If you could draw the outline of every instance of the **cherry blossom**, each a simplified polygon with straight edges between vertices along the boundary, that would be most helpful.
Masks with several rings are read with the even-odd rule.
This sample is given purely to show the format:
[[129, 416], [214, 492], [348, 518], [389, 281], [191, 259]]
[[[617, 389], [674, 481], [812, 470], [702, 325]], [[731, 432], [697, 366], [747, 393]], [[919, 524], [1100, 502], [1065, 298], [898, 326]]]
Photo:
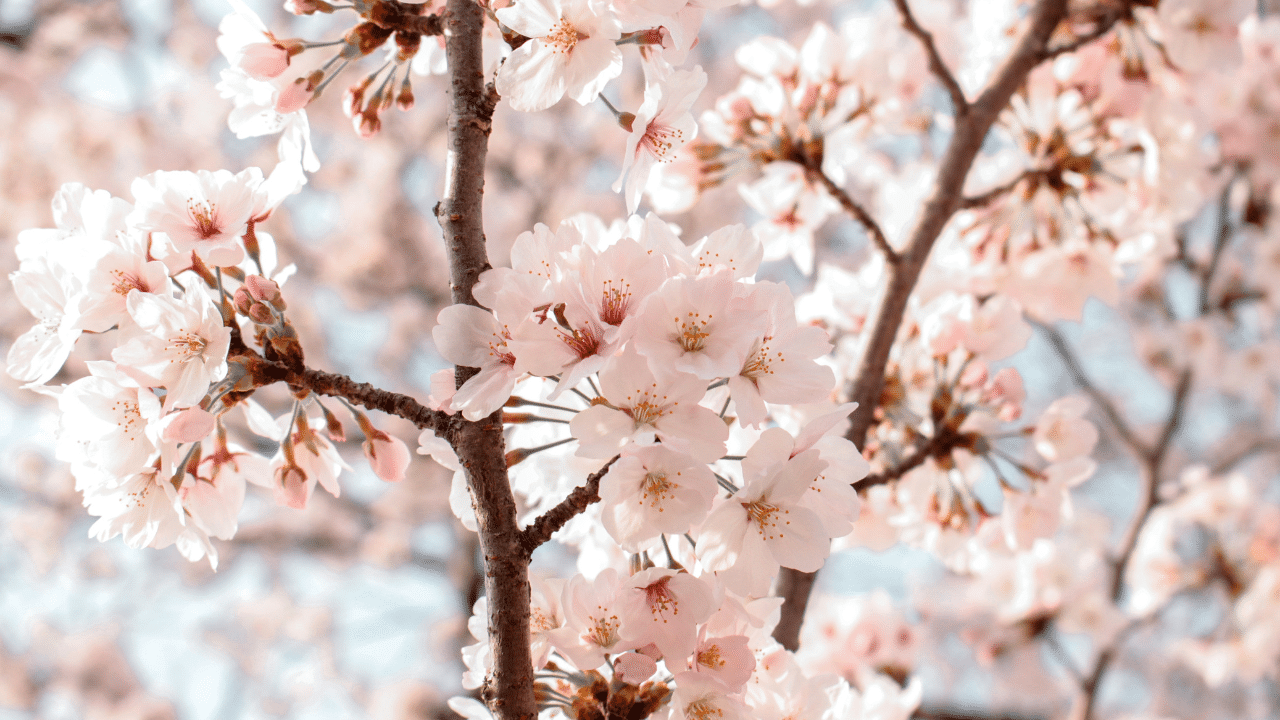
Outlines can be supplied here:
[[188, 292], [180, 301], [147, 293], [132, 293], [127, 302], [128, 310], [138, 329], [111, 354], [116, 362], [133, 369], [149, 378], [153, 385], [166, 387], [165, 410], [197, 404], [205, 395], [210, 384], [223, 378], [228, 370], [226, 360], [231, 334], [230, 328], [224, 327], [221, 313], [208, 296], [200, 292]]
[[601, 480], [599, 493], [603, 507], [602, 522], [613, 538], [625, 548], [635, 549], [642, 543], [664, 533], [674, 535], [683, 534], [706, 517], [716, 490], [715, 479], [705, 465], [661, 445], [628, 449]]
[[521, 0], [495, 13], [499, 21], [532, 40], [513, 51], [500, 68], [496, 82], [498, 91], [517, 111], [543, 111], [567, 95], [583, 105], [593, 101], [607, 82], [622, 73], [622, 55], [614, 43], [620, 36], [620, 26], [610, 6], [597, 0]]
[[608, 458], [630, 444], [649, 446], [660, 440], [665, 445], [705, 463], [723, 455], [728, 429], [716, 413], [698, 404], [705, 392], [705, 382], [694, 375], [682, 374], [656, 376], [642, 357], [632, 351], [627, 351], [613, 359], [600, 374], [600, 390], [608, 405], [597, 404], [577, 414], [570, 422], [570, 432], [579, 442], [578, 454], [585, 457]]
[[262, 172], [255, 167], [236, 174], [223, 170], [212, 173], [203, 170], [194, 173], [160, 171], [134, 181], [132, 188], [136, 204], [131, 220], [139, 229], [163, 232], [172, 244], [171, 254], [186, 259], [192, 252], [208, 265], [225, 266], [238, 264], [244, 257], [244, 250], [238, 239], [245, 233], [259, 203], [258, 188], [262, 181]]
[[660, 64], [645, 64], [647, 70], [645, 100], [631, 120], [621, 175], [614, 185], [614, 191], [623, 190], [629, 212], [634, 213], [653, 165], [660, 162], [670, 162], [676, 152], [696, 137], [697, 126], [690, 112], [690, 107], [706, 85], [707, 77], [699, 66], [690, 71], [672, 70]]
[[811, 449], [749, 476], [743, 488], [716, 507], [703, 525], [698, 536], [698, 556], [707, 568], [717, 571], [734, 570], [734, 583], [754, 588], [766, 585], [781, 565], [801, 570], [820, 567], [829, 553], [830, 537], [823, 532], [821, 520], [810, 510], [799, 505], [799, 501], [812, 482], [826, 467], [817, 450]]

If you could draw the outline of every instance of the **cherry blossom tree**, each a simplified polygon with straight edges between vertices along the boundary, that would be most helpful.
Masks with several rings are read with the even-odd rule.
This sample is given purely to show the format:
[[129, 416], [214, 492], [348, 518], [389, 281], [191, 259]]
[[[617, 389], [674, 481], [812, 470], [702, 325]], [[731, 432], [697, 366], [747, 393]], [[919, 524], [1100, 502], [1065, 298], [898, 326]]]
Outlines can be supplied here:
[[[4, 151], [37, 180], [11, 181], [9, 389], [40, 430], [16, 443], [8, 534], [39, 588], [55, 588], [68, 527], [116, 549], [74, 561], [79, 580], [116, 575], [139, 548], [173, 549], [192, 566], [162, 565], [214, 591], [251, 572], [261, 593], [210, 613], [204, 639], [236, 660], [219, 715], [366, 714], [379, 717], [747, 719], [1274, 717], [1280, 704], [1280, 500], [1277, 487], [1277, 135], [1280, 17], [1270, 3], [1193, 0], [920, 0], [793, 4], [620, 0], [290, 0], [272, 12], [235, 0], [223, 7], [176, 11], [161, 53], [152, 17], [135, 7], [37, 6], [11, 34], [5, 105], [17, 137], [97, 138], [103, 122], [31, 78], [54, 77], [101, 103], [106, 52], [58, 67], [67, 50], [129, 33], [152, 92], [140, 126], [99, 136], [125, 161], [10, 141]], [[178, 714], [129, 670], [120, 630], [45, 619], [24, 591], [0, 640], [0, 703], [22, 712], [110, 717]], [[406, 587], [418, 571], [455, 590], [455, 607], [421, 620], [449, 656], [435, 676], [376, 682], [356, 671], [331, 611], [298, 601], [324, 582], [315, 559], [341, 569], [334, 586], [364, 587], [372, 563]], [[372, 320], [334, 332], [359, 302], [380, 305], [393, 330], [371, 347]], [[271, 663], [290, 652], [316, 654], [308, 673], [277, 673]], [[178, 673], [191, 697], [209, 694], [210, 673]], [[164, 67], [202, 69], [161, 89]], [[197, 598], [182, 598], [175, 616], [201, 616]]]

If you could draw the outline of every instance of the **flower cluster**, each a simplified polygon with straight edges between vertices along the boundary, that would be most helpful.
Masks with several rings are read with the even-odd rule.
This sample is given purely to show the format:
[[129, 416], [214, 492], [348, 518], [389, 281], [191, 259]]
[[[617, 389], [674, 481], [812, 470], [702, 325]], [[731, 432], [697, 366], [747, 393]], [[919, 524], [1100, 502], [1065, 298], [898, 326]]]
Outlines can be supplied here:
[[[300, 508], [318, 483], [337, 496], [337, 473], [346, 466], [329, 440], [309, 428], [314, 424], [340, 436], [341, 424], [329, 413], [309, 420], [301, 402], [279, 422], [246, 396], [256, 387], [245, 360], [301, 360], [279, 286], [292, 272], [292, 265], [277, 272], [273, 238], [257, 229], [287, 192], [254, 168], [242, 172], [156, 172], [133, 183], [134, 203], [72, 183], [63, 187], [53, 201], [56, 228], [24, 231], [17, 242], [21, 265], [11, 278], [20, 300], [40, 321], [10, 348], [7, 371], [29, 388], [56, 397], [61, 414], [56, 454], [70, 465], [89, 513], [99, 518], [89, 532], [102, 541], [121, 534], [130, 547], [176, 545], [187, 558], [218, 560], [210, 539], [234, 536], [247, 481], [268, 487], [279, 503]], [[379, 475], [388, 480], [402, 478], [409, 454], [403, 443], [378, 431], [357, 411], [355, 417], [367, 437], [366, 452]], [[107, 359], [88, 359], [86, 377], [51, 387], [83, 333], [104, 334], [115, 341]], [[245, 408], [251, 431], [279, 444], [279, 453], [270, 460], [229, 441], [223, 418], [236, 405]]]

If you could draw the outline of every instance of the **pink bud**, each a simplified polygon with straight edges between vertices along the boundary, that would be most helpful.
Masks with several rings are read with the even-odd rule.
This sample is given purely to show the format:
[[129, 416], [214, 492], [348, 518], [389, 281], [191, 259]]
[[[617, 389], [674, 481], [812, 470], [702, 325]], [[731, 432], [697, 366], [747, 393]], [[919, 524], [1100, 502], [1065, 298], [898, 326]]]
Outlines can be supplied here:
[[245, 288], [241, 287], [236, 290], [233, 299], [233, 304], [237, 312], [248, 315], [253, 302], [248, 292]]
[[297, 509], [304, 509], [310, 493], [310, 489], [306, 474], [302, 469], [295, 465], [286, 465], [276, 470], [273, 488], [273, 496], [277, 504]]
[[260, 303], [255, 303], [250, 306], [248, 316], [257, 323], [267, 325], [274, 324], [276, 320], [275, 316], [267, 305]]
[[966, 367], [964, 372], [959, 380], [960, 385], [966, 387], [979, 387], [983, 385], [988, 378], [988, 368], [986, 364], [980, 360], [974, 360]]
[[381, 123], [377, 113], [377, 109], [372, 107], [353, 118], [353, 124], [357, 133], [362, 138], [367, 139], [375, 135], [380, 131]]
[[258, 275], [250, 275], [245, 278], [245, 287], [254, 299], [264, 303], [275, 304], [279, 301], [281, 296], [279, 286], [276, 282]]
[[411, 457], [410, 453], [405, 443], [398, 438], [379, 432], [362, 443], [363, 450], [375, 474], [381, 479], [388, 482], [398, 482], [404, 479]]
[[289, 66], [290, 58], [288, 50], [280, 45], [275, 43], [262, 42], [249, 45], [244, 48], [244, 54], [239, 63], [239, 67], [252, 77], [259, 80], [266, 80], [277, 77], [283, 73]]
[[308, 80], [300, 78], [281, 89], [275, 107], [276, 112], [287, 114], [295, 112], [305, 107], [311, 100], [312, 92], [308, 87]]
[[161, 433], [161, 439], [167, 442], [184, 443], [191, 443], [199, 441], [208, 436], [213, 432], [215, 425], [215, 417], [207, 411], [198, 407], [191, 407], [166, 417], [164, 428]]

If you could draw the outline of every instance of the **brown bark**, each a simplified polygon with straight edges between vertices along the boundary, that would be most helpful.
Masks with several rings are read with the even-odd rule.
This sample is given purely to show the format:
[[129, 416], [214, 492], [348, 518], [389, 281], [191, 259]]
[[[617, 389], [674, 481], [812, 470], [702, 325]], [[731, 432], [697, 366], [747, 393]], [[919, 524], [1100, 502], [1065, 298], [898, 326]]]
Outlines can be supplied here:
[[[500, 410], [475, 423], [454, 417], [443, 434], [452, 445], [464, 470], [476, 514], [489, 612], [488, 629], [495, 665], [483, 694], [497, 720], [532, 720], [537, 716], [530, 647], [530, 592], [527, 555], [522, 550], [516, 505], [507, 474]], [[436, 209], [450, 261], [452, 298], [455, 303], [477, 305], [471, 292], [480, 274], [489, 267], [482, 222], [482, 202], [487, 145], [497, 94], [485, 81], [481, 48], [484, 13], [474, 0], [448, 0], [445, 17], [446, 50], [451, 84], [448, 136], [449, 149], [444, 197]], [[475, 373], [474, 369], [459, 368], [456, 376], [459, 385]]]
[[[931, 192], [905, 246], [897, 254], [896, 262], [887, 264], [888, 283], [878, 307], [865, 330], [850, 400], [860, 404], [851, 416], [851, 427], [846, 437], [862, 448], [881, 394], [887, 362], [910, 297], [937, 237], [960, 205], [965, 180], [989, 130], [1027, 75], [1050, 54], [1049, 41], [1056, 27], [1066, 16], [1067, 0], [1039, 0], [1032, 12], [1028, 29], [1006, 61], [976, 100], [957, 109], [955, 130], [941, 162]], [[777, 585], [785, 600], [773, 637], [790, 650], [798, 647], [799, 632], [814, 580], [797, 577], [804, 574], [784, 567]]]

